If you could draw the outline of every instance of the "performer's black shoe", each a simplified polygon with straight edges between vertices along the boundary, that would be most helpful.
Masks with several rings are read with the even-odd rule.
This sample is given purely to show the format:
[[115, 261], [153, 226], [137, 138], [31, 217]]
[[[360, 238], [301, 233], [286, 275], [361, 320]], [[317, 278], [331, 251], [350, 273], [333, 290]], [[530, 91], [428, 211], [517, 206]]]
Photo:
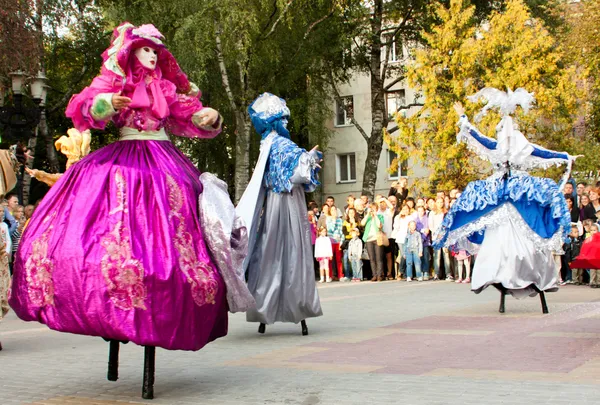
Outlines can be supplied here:
[[302, 320], [301, 323], [302, 331], [302, 335], [304, 336], [308, 335], [308, 330], [307, 325], [305, 320]]
[[258, 330], [258, 333], [264, 334], [265, 333], [266, 325], [264, 323], [260, 323]]
[[0, 351], [2, 351], [2, 345], [0, 341]]

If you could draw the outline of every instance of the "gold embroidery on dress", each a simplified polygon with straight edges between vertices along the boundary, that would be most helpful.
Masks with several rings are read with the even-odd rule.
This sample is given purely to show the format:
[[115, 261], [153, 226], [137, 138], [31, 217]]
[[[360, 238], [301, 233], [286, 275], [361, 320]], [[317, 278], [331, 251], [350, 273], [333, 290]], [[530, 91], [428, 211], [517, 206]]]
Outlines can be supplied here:
[[166, 176], [169, 195], [169, 220], [176, 224], [176, 233], [173, 239], [174, 244], [179, 254], [179, 265], [191, 286], [192, 296], [196, 305], [202, 306], [208, 303], [215, 304], [215, 297], [218, 290], [218, 283], [215, 275], [215, 271], [209, 264], [199, 261], [195, 250], [192, 235], [185, 230], [185, 222], [181, 211], [185, 201], [185, 196], [175, 181], [170, 175]]
[[54, 264], [48, 255], [48, 242], [54, 226], [51, 221], [55, 218], [56, 212], [44, 219], [43, 224], [50, 222], [48, 228], [43, 232], [41, 236], [32, 243], [32, 252], [26, 261], [25, 266], [28, 295], [32, 303], [37, 306], [41, 307], [49, 305], [54, 306], [54, 284], [52, 278], [54, 268]]
[[109, 212], [109, 218], [115, 215], [118, 221], [111, 232], [102, 237], [101, 244], [107, 252], [101, 259], [101, 269], [106, 282], [110, 298], [114, 305], [123, 310], [130, 310], [135, 308], [146, 309], [144, 302], [147, 294], [146, 288], [143, 283], [144, 273], [144, 268], [141, 262], [133, 257], [128, 229], [125, 218], [128, 213], [128, 207], [125, 180], [119, 169], [115, 174], [117, 207]]

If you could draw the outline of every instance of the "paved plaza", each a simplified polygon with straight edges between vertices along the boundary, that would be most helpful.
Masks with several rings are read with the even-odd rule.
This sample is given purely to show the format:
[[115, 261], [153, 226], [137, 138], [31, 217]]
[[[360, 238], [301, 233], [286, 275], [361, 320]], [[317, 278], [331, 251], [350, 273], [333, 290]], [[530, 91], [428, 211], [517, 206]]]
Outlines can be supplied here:
[[230, 316], [229, 335], [210, 344], [198, 352], [173, 352], [157, 349], [155, 400], [141, 400], [143, 349], [132, 344], [121, 346], [119, 381], [106, 381], [108, 345], [102, 339], [54, 332], [39, 324], [21, 322], [12, 312], [0, 325], [0, 338], [5, 348], [0, 354], [0, 404], [84, 404], [115, 405], [129, 403], [179, 404], [296, 404], [300, 405], [385, 404], [600, 404], [600, 290], [586, 287], [567, 286], [548, 296], [550, 314], [542, 316], [538, 297], [520, 301], [507, 297], [505, 315], [498, 314], [499, 293], [491, 288], [478, 295], [471, 293], [468, 286], [444, 282], [412, 283], [400, 282], [366, 283], [356, 284], [333, 283], [319, 287], [324, 316], [308, 320], [309, 336], [301, 337], [299, 325], [283, 324], [268, 326], [265, 336], [257, 333], [257, 324], [246, 323], [243, 313]]

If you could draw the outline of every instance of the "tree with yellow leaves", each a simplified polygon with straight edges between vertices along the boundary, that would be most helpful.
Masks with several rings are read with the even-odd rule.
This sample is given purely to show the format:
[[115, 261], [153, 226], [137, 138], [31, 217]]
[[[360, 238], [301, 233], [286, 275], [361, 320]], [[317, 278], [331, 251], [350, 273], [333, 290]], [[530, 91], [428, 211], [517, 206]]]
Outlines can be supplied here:
[[600, 20], [600, 3], [596, 0], [584, 0], [577, 3], [572, 3], [567, 13], [569, 25], [571, 29], [565, 39], [566, 48], [572, 62], [579, 68], [583, 80], [582, 84], [587, 91], [585, 110], [586, 138], [587, 143], [600, 142], [600, 28], [598, 24]]
[[[462, 188], [470, 181], [485, 174], [489, 168], [483, 164], [473, 164], [472, 155], [463, 144], [456, 144], [457, 117], [452, 107], [456, 101], [465, 102], [467, 96], [475, 93], [483, 87], [507, 88], [514, 89], [522, 87], [535, 94], [537, 105], [526, 117], [519, 112], [515, 118], [530, 141], [555, 149], [572, 149], [570, 133], [578, 110], [578, 94], [574, 70], [563, 66], [563, 51], [541, 21], [533, 18], [523, 0], [508, 0], [504, 11], [493, 12], [485, 23], [479, 25], [474, 18], [475, 8], [466, 0], [451, 0], [449, 7], [439, 6], [437, 12], [440, 22], [428, 33], [423, 33], [428, 47], [416, 50], [414, 63], [409, 66], [407, 74], [409, 85], [421, 92], [425, 99], [423, 107], [416, 113], [410, 116], [397, 115], [396, 119], [399, 129], [397, 134], [386, 135], [386, 140], [401, 160], [406, 159], [422, 164], [431, 173], [426, 180], [431, 190], [440, 189]], [[477, 126], [488, 136], [495, 136], [495, 126], [500, 120], [498, 113], [488, 113]], [[467, 115], [472, 117], [480, 105], [466, 103]]]

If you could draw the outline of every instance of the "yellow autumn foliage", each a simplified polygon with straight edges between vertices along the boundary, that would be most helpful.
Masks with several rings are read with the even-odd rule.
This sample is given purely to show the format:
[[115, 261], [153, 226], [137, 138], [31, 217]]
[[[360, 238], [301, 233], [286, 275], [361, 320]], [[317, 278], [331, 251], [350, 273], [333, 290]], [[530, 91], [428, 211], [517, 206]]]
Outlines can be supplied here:
[[[416, 161], [429, 170], [430, 176], [425, 181], [432, 191], [439, 189], [463, 188], [468, 182], [487, 174], [489, 167], [474, 158], [464, 145], [456, 143], [457, 117], [452, 106], [457, 100], [465, 105], [467, 115], [472, 119], [481, 106], [467, 102], [466, 97], [485, 87], [493, 87], [504, 90], [522, 87], [535, 94], [536, 106], [526, 117], [519, 109], [515, 118], [530, 141], [552, 149], [571, 151], [576, 143], [571, 134], [579, 109], [578, 104], [581, 93], [577, 86], [576, 69], [565, 67], [563, 50], [541, 21], [532, 18], [523, 0], [508, 0], [505, 11], [493, 13], [485, 24], [477, 25], [474, 19], [475, 8], [465, 0], [451, 0], [449, 8], [441, 6], [436, 10], [441, 23], [424, 35], [429, 46], [415, 50], [415, 60], [407, 69], [408, 84], [424, 95], [424, 105], [419, 112], [407, 117], [397, 115], [398, 132], [392, 135], [386, 134], [385, 139], [400, 158]], [[500, 119], [498, 113], [489, 113], [476, 126], [488, 136], [495, 136], [495, 128]]]

